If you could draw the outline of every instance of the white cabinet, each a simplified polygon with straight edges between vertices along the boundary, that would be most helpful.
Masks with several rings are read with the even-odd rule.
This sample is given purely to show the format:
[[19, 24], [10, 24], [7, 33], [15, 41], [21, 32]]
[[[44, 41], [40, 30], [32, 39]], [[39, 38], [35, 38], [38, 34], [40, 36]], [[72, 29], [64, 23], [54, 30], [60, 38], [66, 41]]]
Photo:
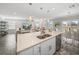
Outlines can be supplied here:
[[55, 37], [51, 37], [53, 38], [50, 38], [47, 40], [41, 43], [30, 48], [25, 50], [18, 54], [23, 55], [51, 55], [55, 53], [56, 47], [56, 41]]
[[49, 42], [48, 44], [49, 41], [48, 40], [42, 43], [41, 44], [41, 55], [48, 55], [49, 49]]
[[56, 49], [56, 42], [55, 37], [54, 37], [50, 39], [49, 42], [49, 55], [51, 55], [55, 53]]
[[50, 39], [46, 41], [41, 44], [41, 55], [51, 55], [55, 53], [56, 47], [55, 49], [56, 45], [55, 47], [56, 44], [55, 41], [56, 43], [55, 38], [55, 37], [51, 38]]
[[34, 46], [34, 55], [40, 55], [41, 53], [41, 47], [39, 43], [38, 45]]
[[19, 55], [33, 55], [33, 47], [28, 49], [27, 49], [19, 53]]

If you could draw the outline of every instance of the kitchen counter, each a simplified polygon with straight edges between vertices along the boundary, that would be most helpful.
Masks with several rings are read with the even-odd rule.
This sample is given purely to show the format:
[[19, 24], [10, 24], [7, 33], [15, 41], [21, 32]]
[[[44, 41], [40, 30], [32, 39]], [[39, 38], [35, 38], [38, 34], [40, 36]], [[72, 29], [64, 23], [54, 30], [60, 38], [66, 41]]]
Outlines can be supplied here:
[[29, 48], [43, 42], [49, 39], [50, 38], [51, 38], [63, 33], [64, 32], [58, 31], [52, 31], [51, 35], [53, 35], [44, 39], [40, 39], [36, 37], [40, 35], [40, 32], [35, 32], [22, 34], [17, 34], [17, 53]]

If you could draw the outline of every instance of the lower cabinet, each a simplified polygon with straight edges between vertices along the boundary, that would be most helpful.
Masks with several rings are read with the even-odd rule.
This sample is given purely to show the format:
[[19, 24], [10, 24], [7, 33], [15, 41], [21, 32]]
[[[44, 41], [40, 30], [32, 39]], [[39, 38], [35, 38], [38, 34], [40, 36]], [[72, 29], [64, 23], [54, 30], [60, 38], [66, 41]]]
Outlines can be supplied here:
[[33, 55], [33, 48], [34, 47], [30, 48], [20, 52], [20, 53], [17, 54], [22, 55]]
[[41, 55], [41, 47], [39, 43], [38, 45], [34, 46], [34, 52], [33, 50], [34, 54], [35, 55]]
[[50, 39], [39, 44], [35, 46], [25, 50], [18, 54], [23, 55], [53, 55], [55, 53], [56, 47], [56, 42], [55, 37], [51, 38]]
[[56, 51], [59, 51], [61, 47], [61, 34], [57, 36], [56, 37]]
[[42, 43], [41, 44], [41, 55], [48, 55], [49, 51], [49, 40], [46, 41]]
[[54, 37], [50, 39], [49, 42], [49, 55], [51, 55], [55, 53], [56, 49], [56, 41], [55, 37]]
[[51, 55], [55, 53], [55, 48], [56, 50], [55, 46], [56, 48], [55, 43], [56, 45], [55, 40], [55, 36], [54, 38], [50, 38], [50, 39], [46, 41], [41, 44], [41, 55]]

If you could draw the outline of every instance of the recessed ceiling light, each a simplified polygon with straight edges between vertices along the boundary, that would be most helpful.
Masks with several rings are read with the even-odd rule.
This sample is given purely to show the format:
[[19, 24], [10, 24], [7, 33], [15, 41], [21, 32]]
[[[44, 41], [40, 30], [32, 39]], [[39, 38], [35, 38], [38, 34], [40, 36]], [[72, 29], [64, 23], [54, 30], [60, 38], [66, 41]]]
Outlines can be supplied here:
[[70, 4], [69, 8], [74, 8], [75, 6], [75, 4], [71, 5]]
[[42, 6], [41, 8], [40, 6], [40, 10], [43, 10]]
[[75, 4], [73, 4], [72, 7], [75, 7]]
[[32, 3], [29, 3], [29, 5], [32, 5]]

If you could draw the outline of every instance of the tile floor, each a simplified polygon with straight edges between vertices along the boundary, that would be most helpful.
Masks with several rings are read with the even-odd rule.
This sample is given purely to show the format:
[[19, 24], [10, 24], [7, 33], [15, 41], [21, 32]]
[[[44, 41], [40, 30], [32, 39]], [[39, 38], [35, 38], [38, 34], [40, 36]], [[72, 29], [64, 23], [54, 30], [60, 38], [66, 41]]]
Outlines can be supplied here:
[[77, 54], [72, 52], [71, 54], [71, 52], [64, 49], [62, 49], [58, 51], [54, 54], [57, 55], [79, 55]]

